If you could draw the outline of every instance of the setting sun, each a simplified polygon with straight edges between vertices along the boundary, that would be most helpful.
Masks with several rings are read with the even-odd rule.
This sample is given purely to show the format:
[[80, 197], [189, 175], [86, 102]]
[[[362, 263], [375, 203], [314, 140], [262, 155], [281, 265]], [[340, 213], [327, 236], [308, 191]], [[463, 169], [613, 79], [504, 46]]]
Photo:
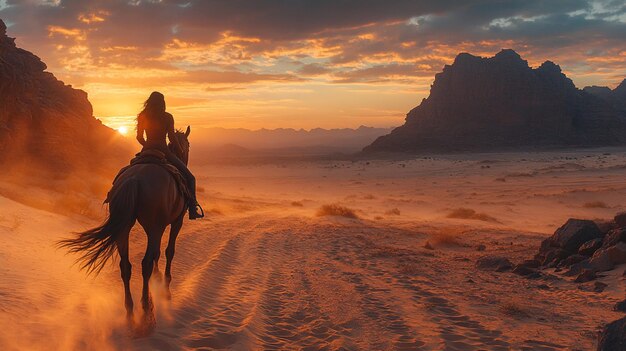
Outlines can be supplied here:
[[119, 133], [123, 135], [127, 135], [128, 133], [128, 127], [124, 126], [120, 126], [122, 127], [118, 127], [117, 130]]

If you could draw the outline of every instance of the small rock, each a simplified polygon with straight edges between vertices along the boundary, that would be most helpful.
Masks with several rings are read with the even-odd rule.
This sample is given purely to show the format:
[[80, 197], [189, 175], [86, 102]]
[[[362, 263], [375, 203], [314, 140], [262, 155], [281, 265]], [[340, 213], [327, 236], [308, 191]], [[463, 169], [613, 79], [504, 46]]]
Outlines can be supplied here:
[[559, 266], [564, 267], [568, 267], [572, 265], [580, 262], [589, 258], [586, 256], [578, 254], [574, 254], [562, 260], [559, 264]]
[[600, 238], [596, 238], [591, 240], [590, 240], [585, 243], [579, 248], [578, 253], [579, 255], [592, 256], [595, 252], [597, 250], [602, 246], [603, 241], [604, 240]]
[[604, 327], [602, 331], [599, 335], [599, 338], [597, 350], [600, 351], [611, 351], [626, 350], [626, 317], [624, 317], [608, 324]]
[[554, 258], [546, 264], [544, 265], [550, 268], [558, 266], [562, 261], [563, 260], [567, 258], [572, 254], [568, 251], [563, 249], [556, 249], [551, 253], [553, 253], [552, 257]]
[[573, 281], [577, 283], [582, 283], [590, 281], [596, 279], [596, 275], [594, 271], [592, 271], [594, 270], [584, 269], [580, 275]]
[[540, 262], [536, 260], [532, 259], [533, 260], [526, 260], [521, 263], [523, 265], [532, 268], [539, 268], [540, 266]]
[[523, 264], [519, 264], [514, 267], [512, 273], [522, 276], [527, 276], [537, 272], [537, 270]]
[[584, 271], [586, 269], [592, 269], [592, 267], [589, 262], [589, 260], [584, 260], [580, 262], [572, 265], [567, 272], [564, 273], [565, 276], [574, 276], [578, 275]]
[[430, 243], [428, 240], [424, 245], [423, 247], [426, 249], [430, 250], [434, 250], [434, 248]]
[[507, 258], [499, 256], [484, 256], [479, 258], [476, 263], [476, 267], [483, 270], [488, 270], [500, 272], [512, 269], [513, 265]]
[[476, 249], [478, 251], [484, 251], [486, 250], [486, 246], [483, 244], [481, 244], [477, 246]]
[[613, 310], [619, 312], [626, 312], [626, 300], [624, 300], [617, 303], [613, 306]]
[[595, 283], [594, 281], [594, 286], [593, 291], [599, 293], [604, 291], [604, 289], [609, 285], [604, 283], [596, 281]]
[[623, 229], [615, 229], [610, 231], [604, 236], [603, 241], [601, 248], [605, 248], [616, 245], [618, 243], [622, 241], [626, 241], [626, 228], [621, 228]]

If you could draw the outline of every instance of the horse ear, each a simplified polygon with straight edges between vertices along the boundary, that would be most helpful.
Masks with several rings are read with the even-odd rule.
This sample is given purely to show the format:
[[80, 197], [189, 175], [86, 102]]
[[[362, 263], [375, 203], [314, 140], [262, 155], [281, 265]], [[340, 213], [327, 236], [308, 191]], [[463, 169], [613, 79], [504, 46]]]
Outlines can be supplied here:
[[189, 136], [191, 131], [190, 126], [187, 126], [187, 128], [185, 134], [187, 137]]

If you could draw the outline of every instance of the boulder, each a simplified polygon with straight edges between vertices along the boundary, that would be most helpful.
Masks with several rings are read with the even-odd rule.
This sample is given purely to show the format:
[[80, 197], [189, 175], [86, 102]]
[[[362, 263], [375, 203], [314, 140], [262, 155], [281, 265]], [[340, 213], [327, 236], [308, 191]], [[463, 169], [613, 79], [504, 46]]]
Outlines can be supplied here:
[[611, 260], [607, 251], [608, 250], [598, 250], [594, 255], [589, 261], [589, 264], [592, 269], [597, 272], [608, 271], [613, 269], [614, 265]]
[[618, 229], [615, 229], [610, 231], [604, 236], [602, 244], [602, 248], [606, 248], [615, 245], [619, 242], [623, 242], [626, 241], [626, 228], [622, 228]]
[[596, 220], [595, 222], [598, 227], [603, 234], [607, 233], [611, 230], [619, 228], [618, 227], [618, 226], [614, 220]]
[[626, 350], [626, 316], [610, 323], [605, 326], [599, 335], [598, 347], [597, 350], [600, 351], [613, 351]]
[[476, 267], [482, 270], [487, 270], [501, 272], [512, 269], [513, 265], [510, 260], [504, 257], [498, 256], [483, 256], [478, 259], [476, 263]]
[[621, 264], [626, 263], [626, 243], [622, 242], [619, 242], [619, 243], [613, 246], [609, 247], [605, 249], [604, 250], [608, 256], [612, 264], [617, 265]]
[[596, 223], [590, 220], [570, 219], [557, 230], [551, 238], [553, 242], [563, 249], [572, 252], [577, 252], [581, 245], [591, 240], [602, 237], [602, 234]]
[[615, 222], [618, 228], [626, 228], [626, 212], [621, 212], [617, 214], [616, 214], [614, 218], [614, 222]]
[[604, 240], [600, 238], [597, 238], [590, 240], [585, 243], [579, 248], [578, 253], [580, 255], [588, 256], [592, 256], [602, 245], [603, 241]]

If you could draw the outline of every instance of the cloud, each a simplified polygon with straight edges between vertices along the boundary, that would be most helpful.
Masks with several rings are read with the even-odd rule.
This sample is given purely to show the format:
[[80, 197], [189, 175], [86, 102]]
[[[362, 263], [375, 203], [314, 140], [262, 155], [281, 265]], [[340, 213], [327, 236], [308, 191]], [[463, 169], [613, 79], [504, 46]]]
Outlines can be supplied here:
[[[394, 85], [400, 90], [422, 92], [432, 81], [435, 73], [462, 51], [489, 57], [503, 48], [513, 48], [534, 66], [548, 59], [557, 62], [579, 86], [591, 84], [613, 86], [622, 80], [626, 69], [626, 4], [619, 0], [438, 0], [425, 1], [405, 0], [305, 0], [293, 1], [271, 0], [258, 1], [242, 0], [10, 0], [0, 3], [0, 17], [10, 24], [8, 33], [16, 38], [19, 45], [40, 55], [51, 71], [64, 80], [77, 86], [89, 86], [117, 92], [127, 86], [129, 96], [136, 94], [136, 89], [179, 85], [180, 94], [242, 92], [242, 90], [265, 89], [273, 84], [287, 86], [293, 91], [353, 85]], [[349, 101], [354, 91], [345, 88], [343, 101]], [[302, 101], [318, 107], [320, 101]], [[376, 101], [363, 101], [375, 108]]]

